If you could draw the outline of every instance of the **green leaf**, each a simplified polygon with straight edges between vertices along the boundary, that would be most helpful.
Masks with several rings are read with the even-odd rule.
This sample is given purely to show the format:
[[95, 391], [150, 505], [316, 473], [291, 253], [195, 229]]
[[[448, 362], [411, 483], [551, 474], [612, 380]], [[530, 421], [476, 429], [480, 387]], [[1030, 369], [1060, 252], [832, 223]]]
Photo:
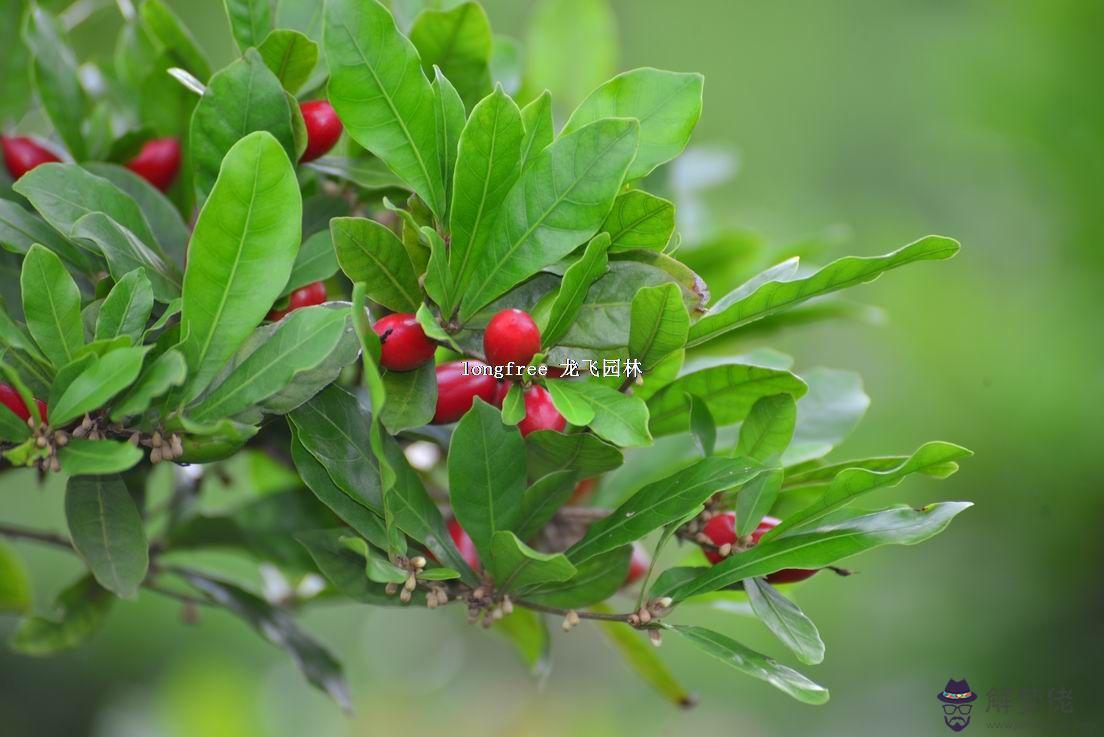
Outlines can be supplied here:
[[554, 346], [561, 336], [566, 334], [577, 317], [592, 284], [605, 274], [608, 268], [609, 235], [603, 233], [591, 239], [582, 256], [565, 271], [560, 285], [550, 306], [547, 321], [542, 331], [542, 343], [544, 347]]
[[574, 106], [599, 84], [606, 80], [616, 71], [618, 51], [618, 31], [616, 18], [607, 0], [544, 0], [535, 6], [525, 46], [526, 87], [535, 90], [549, 89], [556, 91], [558, 103]]
[[525, 490], [514, 529], [521, 540], [531, 540], [567, 501], [574, 491], [578, 474], [570, 470], [563, 470], [551, 473], [539, 479]]
[[854, 372], [820, 368], [815, 368], [801, 374], [809, 389], [797, 404], [797, 419], [792, 442], [782, 455], [782, 464], [788, 466], [822, 457], [843, 441], [858, 425], [870, 404], [870, 399], [863, 390], [862, 376]]
[[590, 434], [576, 433], [570, 435], [550, 430], [539, 430], [528, 435], [525, 439], [528, 467], [531, 476], [538, 478], [562, 469], [576, 470], [582, 477], [600, 474], [614, 469], [622, 465], [624, 459], [621, 450]]
[[541, 95], [522, 108], [521, 113], [525, 134], [522, 142], [521, 155], [521, 163], [523, 170], [529, 162], [552, 143], [555, 133], [551, 99], [551, 95], [546, 89]]
[[743, 484], [758, 474], [762, 469], [756, 462], [745, 459], [710, 457], [701, 460], [667, 477], [644, 486], [607, 517], [591, 525], [583, 539], [567, 550], [568, 559], [577, 564], [602, 553], [635, 541], [673, 521], [680, 519], [715, 493]]
[[65, 371], [59, 372], [51, 391], [49, 419], [52, 426], [60, 427], [82, 415], [102, 407], [111, 399], [132, 384], [139, 377], [144, 357], [150, 346], [120, 348], [107, 352], [102, 357], [90, 353], [72, 365], [81, 365], [80, 371], [67, 376]]
[[410, 40], [418, 51], [424, 73], [432, 78], [434, 65], [439, 67], [454, 86], [466, 104], [470, 109], [491, 89], [490, 61], [492, 50], [492, 35], [490, 23], [483, 8], [476, 2], [465, 2], [447, 10], [426, 9], [417, 16], [409, 33]]
[[[893, 469], [907, 460], [908, 456], [885, 456], [851, 460], [833, 464], [821, 465], [817, 462], [788, 469], [783, 488], [785, 490], [827, 486], [840, 472], [849, 468], [860, 468], [880, 472]], [[937, 479], [947, 478], [958, 470], [958, 464], [953, 462], [943, 465], [938, 465], [918, 470], [917, 472]]]
[[[460, 136], [452, 194], [450, 225], [452, 235], [450, 261], [453, 280], [459, 292], [467, 287], [504, 202], [520, 173], [521, 144], [524, 132], [520, 112], [513, 100], [499, 87], [475, 106]], [[456, 304], [446, 305], [445, 312], [451, 316]]]
[[367, 285], [369, 298], [395, 312], [415, 312], [422, 301], [417, 275], [401, 242], [391, 230], [374, 220], [348, 217], [331, 219], [331, 232], [338, 262], [345, 273], [353, 282], [363, 282]]
[[323, 466], [335, 485], [358, 502], [382, 516], [383, 508], [380, 475], [377, 461], [369, 442], [371, 414], [353, 395], [339, 386], [331, 385], [288, 415], [294, 426], [300, 443]]
[[0, 613], [7, 614], [23, 614], [30, 611], [33, 603], [30, 582], [22, 562], [11, 548], [5, 543], [0, 540]]
[[[798, 409], [793, 395], [784, 393], [765, 396], [758, 399], [751, 408], [741, 426], [738, 443], [732, 454], [736, 456], [745, 456], [764, 462], [777, 462], [790, 443], [793, 436]], [[750, 534], [750, 531], [741, 534]]]
[[143, 270], [152, 287], [154, 298], [158, 301], [166, 304], [178, 298], [181, 291], [182, 277], [178, 268], [140, 239], [132, 232], [101, 212], [95, 212], [84, 216], [74, 224], [73, 236], [92, 242], [107, 260], [109, 270], [113, 278], [120, 280], [135, 269]]
[[749, 578], [762, 576], [788, 568], [817, 568], [833, 564], [847, 557], [884, 545], [913, 545], [928, 539], [942, 531], [958, 513], [971, 506], [969, 502], [945, 502], [914, 509], [903, 505], [872, 513], [859, 512], [841, 515], [839, 520], [825, 521], [820, 526], [795, 530], [786, 536], [761, 542], [748, 550], [731, 556], [708, 568], [692, 569], [693, 575], [663, 590], [658, 583], [652, 593], [656, 596], [670, 596], [677, 601], [724, 588]]
[[82, 644], [99, 630], [106, 618], [114, 598], [97, 584], [91, 576], [85, 576], [61, 592], [54, 603], [54, 618], [34, 616], [23, 620], [11, 636], [9, 643], [13, 649], [25, 655], [36, 656], [46, 656], [77, 647]]
[[455, 517], [472, 538], [482, 560], [489, 561], [492, 554], [492, 539], [496, 532], [511, 529], [519, 517], [525, 484], [525, 466], [524, 443], [517, 429], [503, 424], [498, 411], [477, 397], [470, 411], [459, 421], [452, 436], [448, 455], [449, 491]]
[[334, 247], [330, 233], [326, 230], [317, 232], [309, 237], [300, 248], [287, 283], [284, 287], [281, 297], [286, 296], [298, 289], [318, 281], [323, 281], [333, 276], [339, 268]]
[[336, 592], [354, 601], [379, 606], [396, 606], [400, 604], [398, 597], [386, 595], [384, 584], [373, 583], [365, 574], [365, 566], [362, 558], [339, 543], [339, 539], [349, 532], [343, 529], [299, 531], [293, 537], [305, 548], [322, 574]]
[[541, 584], [563, 582], [575, 575], [576, 569], [562, 553], [543, 553], [532, 549], [510, 531], [496, 531], [492, 537], [491, 555], [486, 564], [494, 577], [498, 590], [513, 591]]
[[288, 279], [299, 245], [302, 201], [292, 165], [277, 141], [266, 132], [255, 132], [239, 140], [227, 154], [214, 187], [198, 218], [192, 238], [184, 281], [181, 329], [184, 340], [181, 346], [189, 367], [188, 398], [198, 395], [268, 312]]
[[230, 22], [232, 34], [238, 46], [243, 52], [251, 47], [258, 47], [272, 29], [273, 21], [270, 0], [224, 0], [225, 9]]
[[460, 136], [466, 122], [467, 112], [459, 94], [448, 78], [443, 75], [440, 69], [434, 67], [434, 80], [431, 85], [434, 94], [437, 141], [445, 195], [448, 201], [448, 208], [451, 210], [454, 172], [457, 160]]
[[129, 336], [136, 343], [140, 342], [149, 319], [153, 304], [153, 293], [149, 280], [141, 269], [129, 273], [113, 286], [111, 291], [105, 299], [97, 317], [95, 335], [95, 340], [109, 340], [122, 336]]
[[429, 82], [423, 73], [417, 51], [412, 43], [398, 31], [389, 12], [376, 1], [330, 0], [326, 3], [323, 47], [330, 74], [328, 96], [350, 137], [381, 159], [421, 197], [439, 219], [444, 215], [446, 200], [438, 150], [434, 94]]
[[754, 651], [726, 636], [700, 627], [688, 625], [667, 626], [668, 630], [676, 632], [707, 653], [746, 674], [764, 681], [801, 702], [816, 705], [827, 703], [829, 696], [828, 691], [796, 671], [766, 656]]
[[581, 394], [574, 390], [574, 386], [566, 382], [558, 381], [550, 381], [546, 385], [555, 407], [570, 424], [582, 427], [587, 425], [595, 419], [596, 411], [593, 405]]
[[113, 183], [74, 164], [48, 163], [36, 167], [21, 178], [13, 187], [15, 191], [27, 198], [44, 219], [64, 235], [74, 233], [78, 220], [92, 213], [100, 213], [126, 228], [156, 253], [161, 254], [152, 230], [145, 216], [133, 198]]
[[563, 133], [569, 133], [602, 118], [615, 117], [636, 118], [640, 124], [640, 141], [638, 153], [625, 178], [630, 180], [642, 178], [660, 165], [677, 157], [685, 147], [701, 114], [704, 77], [695, 73], [679, 73], [648, 68], [640, 68], [620, 74], [599, 87], [582, 102], [565, 125]]
[[611, 239], [611, 249], [616, 251], [636, 248], [662, 250], [667, 246], [674, 232], [675, 224], [675, 207], [672, 202], [643, 191], [634, 189], [620, 194], [615, 201], [612, 210], [602, 226], [603, 231], [609, 234]]
[[515, 608], [513, 612], [494, 623], [494, 631], [509, 640], [532, 676], [541, 677], [549, 672], [551, 665], [549, 660], [550, 654], [550, 639], [544, 619], [540, 614], [527, 609]]
[[72, 360], [76, 351], [85, 343], [80, 315], [81, 299], [79, 289], [57, 255], [36, 243], [28, 252], [23, 262], [20, 280], [24, 311], [27, 321], [27, 327], [38, 346], [55, 367], [60, 367]]
[[684, 431], [688, 426], [690, 406], [686, 398], [687, 393], [705, 401], [718, 427], [729, 425], [744, 419], [756, 401], [764, 396], [785, 393], [798, 397], [805, 393], [806, 386], [799, 378], [787, 371], [747, 365], [732, 364], [709, 367], [683, 376], [667, 385], [648, 400], [651, 433], [658, 436]]
[[24, 255], [36, 243], [41, 244], [55, 253], [79, 272], [90, 275], [102, 269], [102, 263], [95, 254], [79, 246], [46, 224], [41, 218], [25, 209], [12, 200], [0, 199], [0, 246]]
[[[684, 708], [692, 708], [697, 702], [697, 697], [686, 691], [658, 656], [655, 648], [639, 633], [619, 622], [603, 622], [598, 622], [599, 628], [633, 671], [645, 682], [668, 701], [677, 706]], [[595, 610], [605, 611], [604, 607]]]
[[100, 585], [121, 597], [133, 598], [144, 580], [149, 565], [148, 546], [139, 512], [121, 476], [78, 476], [68, 479], [65, 496], [65, 513], [74, 547], [85, 561]]
[[196, 421], [205, 422], [234, 415], [276, 394], [285, 388], [299, 375], [315, 368], [331, 354], [345, 330], [347, 317], [343, 312], [322, 307], [309, 307], [296, 310], [274, 325], [260, 328], [264, 336], [252, 341], [230, 361], [225, 378], [215, 384], [187, 414]]
[[437, 396], [436, 371], [433, 363], [429, 362], [412, 371], [401, 372], [389, 371], [382, 376], [387, 396], [387, 400], [381, 413], [381, 420], [389, 433], [396, 434], [402, 431], [424, 426], [431, 421], [435, 411]]
[[163, 395], [172, 388], [183, 384], [187, 376], [187, 366], [183, 355], [178, 350], [170, 349], [148, 365], [131, 387], [120, 399], [113, 404], [110, 415], [112, 421], [118, 422], [127, 417], [140, 415], [148, 409], [152, 400]]
[[194, 588], [247, 623], [267, 641], [287, 652], [310, 683], [330, 696], [345, 710], [351, 709], [349, 695], [339, 662], [324, 648], [298, 628], [290, 614], [273, 606], [256, 596], [227, 582], [189, 571], [183, 571], [178, 574]]
[[947, 464], [972, 456], [972, 452], [960, 446], [945, 442], [933, 441], [923, 445], [905, 461], [894, 468], [883, 471], [875, 471], [859, 468], [852, 468], [841, 471], [813, 504], [797, 513], [793, 514], [762, 537], [770, 540], [797, 528], [804, 528], [874, 489], [895, 486], [909, 475], [933, 468], [946, 468]]
[[144, 27], [162, 51], [167, 53], [173, 64], [186, 70], [203, 82], [211, 77], [210, 64], [193, 36], [174, 13], [160, 0], [146, 0], [139, 9]]
[[690, 321], [680, 288], [674, 282], [658, 286], [643, 288], [633, 297], [631, 311], [631, 324], [629, 336], [629, 354], [639, 360], [644, 371], [650, 371], [664, 358], [684, 346], [689, 328]]
[[30, 437], [30, 430], [26, 421], [21, 419], [5, 405], [0, 406], [0, 439], [12, 443], [20, 443], [26, 440]]
[[688, 346], [697, 346], [732, 331], [818, 296], [872, 281], [886, 271], [921, 260], [943, 260], [953, 257], [960, 247], [957, 241], [939, 236], [928, 236], [883, 256], [869, 257], [845, 257], [829, 264], [810, 276], [786, 281], [768, 281], [743, 298], [729, 303], [722, 309], [713, 309], [691, 327]]
[[346, 549], [359, 555], [365, 559], [365, 575], [371, 580], [378, 583], [404, 583], [409, 574], [405, 569], [399, 567], [375, 554], [363, 538], [345, 535], [338, 538], [339, 544]]
[[606, 600], [624, 586], [628, 572], [632, 549], [631, 545], [625, 545], [577, 564], [577, 573], [567, 581], [544, 585], [534, 592], [526, 593], [526, 600], [545, 605], [571, 609], [592, 605]]
[[319, 51], [317, 44], [305, 35], [297, 31], [282, 28], [270, 31], [257, 48], [258, 52], [265, 63], [288, 93], [294, 94], [307, 82], [318, 63]]
[[[406, 195], [409, 191], [407, 185], [386, 167], [378, 158], [367, 156], [360, 158], [352, 158], [329, 155], [304, 164], [307, 168], [347, 181], [367, 193], [380, 193], [397, 192], [401, 195]], [[334, 207], [335, 211], [327, 214], [319, 229], [328, 228], [330, 217], [348, 215], [349, 209], [347, 203], [340, 207]]]
[[587, 423], [598, 436], [621, 447], [643, 446], [651, 444], [652, 438], [648, 430], [648, 407], [639, 398], [619, 392], [607, 386], [585, 382], [558, 382], [558, 394], [572, 397], [575, 401], [589, 405], [594, 413], [594, 418]]
[[824, 657], [825, 646], [815, 625], [795, 604], [780, 593], [762, 578], [752, 578], [744, 581], [744, 588], [753, 611], [756, 615], [798, 658], [802, 663], [812, 665], [821, 663]]
[[526, 412], [523, 387], [518, 383], [512, 382], [503, 400], [501, 409], [503, 423], [507, 425], [516, 425], [524, 419]]
[[[279, 80], [269, 69], [256, 50], [248, 50], [242, 57], [214, 75], [194, 111], [189, 134], [196, 186], [202, 197], [211, 191], [220, 172], [220, 166], [238, 141], [249, 134], [260, 131], [267, 131], [283, 149], [290, 160], [298, 160], [288, 97]], [[300, 215], [293, 216], [298, 223]]]
[[74, 438], [64, 447], [59, 450], [58, 455], [62, 470], [71, 476], [113, 474], [128, 470], [141, 461], [145, 454], [141, 449], [129, 443], [107, 440], [93, 440]]
[[558, 261], [595, 234], [609, 211], [636, 149], [639, 127], [634, 120], [608, 119], [599, 121], [558, 139], [534, 158], [503, 200], [500, 214], [473, 266], [460, 314], [461, 320], [466, 322], [485, 305], [545, 267]]
[[31, 4], [24, 18], [22, 37], [31, 55], [30, 63], [33, 85], [44, 112], [74, 158], [79, 161], [87, 158], [87, 147], [81, 131], [81, 124], [88, 115], [88, 101], [80, 82], [77, 60], [68, 44], [60, 23], [37, 4]]
[[703, 456], [707, 457], [713, 454], [716, 442], [716, 425], [708, 406], [703, 400], [690, 394], [686, 395], [689, 406], [690, 433]]
[[784, 474], [781, 468], [771, 468], [745, 485], [738, 494], [736, 500], [736, 530], [738, 537], [752, 534], [764, 517], [772, 509], [779, 494]]

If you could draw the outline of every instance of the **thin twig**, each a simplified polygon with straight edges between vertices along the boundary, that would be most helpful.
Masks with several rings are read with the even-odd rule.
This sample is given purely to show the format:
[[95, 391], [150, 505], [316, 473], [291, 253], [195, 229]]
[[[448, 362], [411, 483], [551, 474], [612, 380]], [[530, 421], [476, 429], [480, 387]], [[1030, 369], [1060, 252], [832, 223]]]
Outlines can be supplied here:
[[67, 538], [59, 534], [47, 531], [42, 531], [6, 524], [0, 526], [0, 536], [12, 539], [18, 539], [37, 542], [67, 549], [73, 551], [71, 543]]
[[171, 590], [149, 581], [143, 582], [143, 587], [151, 591], [186, 604], [206, 606], [216, 606], [214, 603], [207, 599]]
[[[605, 613], [581, 610], [574, 610], [580, 619], [587, 619], [607, 621], [628, 622], [632, 614], [621, 614]], [[548, 606], [524, 600], [516, 600], [515, 604], [525, 608], [544, 613], [556, 615], [566, 616], [570, 610], [562, 608]]]

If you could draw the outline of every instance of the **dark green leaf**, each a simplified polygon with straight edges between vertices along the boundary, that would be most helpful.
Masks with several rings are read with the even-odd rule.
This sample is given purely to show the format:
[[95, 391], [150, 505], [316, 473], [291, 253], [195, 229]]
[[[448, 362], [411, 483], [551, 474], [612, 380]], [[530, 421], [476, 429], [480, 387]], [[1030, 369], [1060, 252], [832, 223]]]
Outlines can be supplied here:
[[632, 299], [631, 316], [631, 326], [629, 336], [629, 352], [632, 357], [640, 360], [643, 371], [650, 371], [664, 358], [684, 346], [689, 328], [690, 321], [680, 288], [674, 282], [658, 286], [642, 288]]
[[543, 584], [563, 582], [576, 575], [576, 569], [562, 553], [544, 553], [534, 550], [520, 540], [512, 531], [496, 531], [493, 536], [491, 546], [491, 555], [486, 564], [494, 577], [498, 590], [513, 591]]
[[124, 598], [133, 598], [145, 578], [149, 564], [148, 545], [139, 512], [121, 477], [111, 476], [77, 476], [69, 479], [65, 495], [65, 513], [73, 544], [87, 564], [98, 582], [106, 589]]
[[320, 231], [307, 239], [300, 248], [293, 266], [291, 274], [281, 296], [283, 297], [300, 288], [318, 281], [323, 281], [333, 276], [339, 269], [331, 237], [329, 231]]
[[764, 681], [801, 702], [816, 705], [827, 703], [829, 696], [828, 691], [796, 671], [766, 656], [754, 651], [724, 635], [700, 627], [687, 625], [674, 625], [667, 628], [678, 633], [707, 653], [746, 674]]
[[118, 280], [135, 269], [143, 270], [152, 287], [154, 298], [158, 301], [167, 304], [178, 298], [181, 291], [182, 277], [177, 267], [150, 247], [133, 233], [103, 213], [95, 212], [82, 217], [74, 226], [72, 235], [95, 244], [107, 261], [112, 277]]
[[592, 284], [606, 273], [608, 266], [607, 253], [610, 241], [608, 235], [603, 233], [591, 239], [582, 256], [565, 270], [562, 281], [550, 305], [547, 321], [542, 331], [542, 343], [545, 347], [554, 346], [561, 336], [567, 333], [577, 317]]
[[545, 605], [566, 608], [578, 608], [592, 605], [607, 599], [624, 586], [628, 572], [632, 549], [631, 545], [625, 545], [577, 564], [577, 573], [567, 581], [543, 586], [536, 591], [526, 595], [526, 600]]
[[759, 398], [751, 408], [741, 426], [738, 443], [732, 455], [749, 457], [767, 463], [776, 463], [789, 444], [793, 435], [798, 408], [792, 394], [775, 394]]
[[666, 247], [674, 231], [675, 223], [675, 205], [669, 201], [646, 192], [634, 189], [623, 193], [616, 198], [612, 210], [601, 228], [611, 236], [611, 250], [622, 250], [638, 248], [662, 250]]
[[41, 218], [25, 209], [12, 200], [0, 199], [0, 246], [24, 255], [35, 243], [41, 244], [58, 255], [67, 263], [82, 273], [91, 275], [102, 268], [102, 263], [96, 255], [74, 243], [46, 224]]
[[153, 305], [153, 292], [149, 281], [142, 270], [136, 270], [129, 273], [113, 286], [111, 291], [105, 299], [99, 311], [96, 323], [95, 340], [109, 340], [122, 336], [128, 336], [136, 343], [140, 342], [147, 324]]
[[622, 447], [642, 446], [651, 444], [652, 438], [648, 430], [648, 409], [644, 402], [636, 397], [624, 394], [604, 385], [585, 382], [561, 382], [558, 386], [559, 391], [589, 405], [595, 414], [588, 424], [599, 437]]
[[539, 478], [557, 471], [567, 469], [576, 471], [583, 477], [600, 474], [614, 469], [622, 465], [624, 459], [621, 450], [590, 434], [576, 433], [568, 435], [550, 430], [539, 430], [528, 435], [525, 439], [529, 472], [532, 477]]
[[689, 411], [690, 433], [703, 456], [711, 456], [714, 452], [716, 440], [716, 425], [708, 406], [703, 400], [688, 394], [687, 399], [690, 407]]
[[21, 419], [4, 404], [0, 409], [0, 439], [12, 443], [20, 443], [29, 438], [30, 432], [27, 422]]
[[[87, 158], [88, 150], [81, 131], [81, 124], [88, 114], [88, 102], [80, 83], [77, 61], [66, 40], [60, 23], [37, 4], [31, 4], [24, 20], [22, 36], [31, 54], [32, 81], [44, 112], [74, 158], [79, 161]], [[9, 34], [15, 29], [9, 28]]]
[[133, 199], [140, 209], [152, 232], [158, 246], [154, 250], [176, 265], [185, 263], [186, 247], [190, 232], [174, 203], [147, 181], [125, 167], [106, 163], [87, 163], [84, 168], [96, 175], [107, 180]]
[[748, 482], [740, 491], [736, 500], [736, 534], [741, 537], [753, 533], [765, 515], [769, 513], [777, 500], [783, 477], [782, 468], [772, 468]]
[[119, 348], [105, 353], [102, 357], [92, 354], [87, 355], [79, 362], [81, 369], [70, 376], [65, 375], [65, 371], [59, 372], [51, 391], [50, 411], [49, 416], [51, 424], [59, 427], [80, 416], [103, 406], [111, 399], [132, 384], [139, 376], [145, 354], [151, 347]]
[[11, 636], [9, 643], [13, 649], [25, 655], [46, 656], [77, 647], [82, 644], [99, 630], [106, 618], [114, 598], [97, 584], [91, 576], [85, 576], [59, 594], [54, 605], [56, 619], [36, 616], [23, 620]]
[[815, 625], [794, 603], [781, 594], [764, 579], [752, 578], [744, 581], [744, 587], [751, 606], [756, 615], [798, 658], [804, 664], [817, 664], [823, 661], [825, 648]]
[[203, 82], [211, 77], [210, 65], [193, 36], [172, 11], [160, 0], [147, 0], [139, 8], [144, 27], [162, 51], [168, 54], [174, 65], [185, 69]]
[[93, 440], [74, 438], [69, 441], [67, 445], [59, 450], [58, 455], [62, 470], [71, 476], [121, 473], [131, 468], [141, 461], [144, 455], [141, 449], [129, 443], [109, 440]]
[[436, 370], [433, 363], [429, 362], [412, 371], [401, 372], [389, 371], [383, 376], [387, 397], [380, 419], [391, 434], [397, 434], [402, 431], [423, 426], [429, 423], [434, 414], [437, 398]]
[[20, 283], [28, 329], [38, 346], [55, 367], [63, 366], [73, 359], [76, 352], [84, 343], [84, 334], [80, 316], [81, 300], [79, 289], [57, 255], [36, 243], [28, 252], [23, 262]]
[[346, 529], [302, 531], [295, 533], [295, 538], [307, 551], [322, 574], [338, 593], [355, 601], [378, 606], [399, 605], [398, 596], [387, 596], [383, 584], [372, 582], [365, 574], [365, 564], [361, 557], [340, 544], [339, 539], [349, 533]]
[[560, 470], [540, 478], [526, 489], [522, 500], [520, 512], [514, 528], [520, 540], [531, 540], [555, 514], [560, 507], [571, 497], [576, 485], [577, 473], [571, 470]]
[[577, 564], [595, 556], [635, 541], [671, 522], [680, 519], [715, 493], [732, 488], [748, 481], [762, 471], [761, 466], [747, 459], [712, 457], [701, 460], [663, 479], [646, 485], [605, 518], [591, 525], [583, 539], [570, 548], [567, 553], [570, 560]]
[[434, 80], [431, 85], [434, 94], [437, 141], [445, 195], [450, 209], [453, 192], [453, 179], [458, 153], [460, 136], [466, 122], [467, 114], [464, 103], [459, 94], [448, 78], [443, 75], [440, 69], [434, 68]]
[[492, 50], [492, 35], [489, 21], [483, 8], [476, 2], [465, 2], [447, 10], [426, 9], [417, 16], [408, 35], [418, 52], [423, 69], [427, 76], [433, 77], [433, 66], [439, 67], [457, 90], [467, 106], [472, 107], [491, 89], [490, 62]]
[[110, 416], [115, 423], [127, 417], [143, 414], [148, 408], [152, 400], [163, 395], [173, 387], [182, 386], [188, 373], [184, 357], [178, 350], [170, 349], [148, 365], [131, 387], [112, 407]]
[[277, 29], [270, 32], [258, 47], [258, 51], [267, 66], [275, 75], [287, 92], [294, 94], [307, 82], [318, 63], [319, 53], [318, 46], [305, 35], [297, 31], [286, 29]]
[[330, 228], [338, 262], [345, 273], [354, 282], [366, 283], [369, 298], [396, 312], [414, 312], [422, 302], [421, 293], [416, 272], [401, 242], [391, 230], [374, 220], [348, 217], [332, 219]]

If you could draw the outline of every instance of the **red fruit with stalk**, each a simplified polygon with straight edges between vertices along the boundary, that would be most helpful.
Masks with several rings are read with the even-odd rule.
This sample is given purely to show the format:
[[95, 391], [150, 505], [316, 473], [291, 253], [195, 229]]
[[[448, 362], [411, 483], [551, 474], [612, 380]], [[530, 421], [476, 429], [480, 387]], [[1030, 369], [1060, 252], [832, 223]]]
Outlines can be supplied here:
[[312, 161], [322, 156], [332, 149], [340, 137], [343, 131], [343, 126], [331, 104], [325, 100], [316, 100], [302, 103], [300, 107], [306, 126], [308, 141], [306, 148], [300, 159], [301, 163]]
[[454, 361], [438, 365], [436, 371], [438, 395], [432, 424], [445, 424], [457, 421], [470, 409], [477, 396], [490, 405], [494, 400], [498, 383], [493, 376], [481, 374], [477, 375], [470, 369], [465, 376], [465, 362], [470, 366], [485, 366], [478, 361]]
[[373, 330], [381, 337], [381, 364], [384, 368], [395, 371], [411, 371], [432, 360], [437, 346], [427, 336], [413, 313], [394, 313], [378, 320], [373, 326]]
[[[711, 517], [703, 527], [702, 531], [715, 546], [737, 545], [737, 536], [735, 530], [736, 517], [734, 512], [724, 512]], [[802, 581], [816, 574], [819, 569], [785, 569], [769, 574], [766, 578], [769, 583], [776, 584], [793, 583]], [[780, 524], [781, 520], [767, 515], [750, 535], [750, 544], [755, 545], [766, 532]], [[714, 565], [725, 558], [714, 549], [703, 549], [704, 554]]]
[[529, 314], [522, 310], [510, 308], [500, 311], [493, 316], [485, 328], [483, 343], [486, 360], [493, 366], [506, 366], [511, 363], [517, 366], [526, 366], [540, 349], [541, 339], [539, 328]]

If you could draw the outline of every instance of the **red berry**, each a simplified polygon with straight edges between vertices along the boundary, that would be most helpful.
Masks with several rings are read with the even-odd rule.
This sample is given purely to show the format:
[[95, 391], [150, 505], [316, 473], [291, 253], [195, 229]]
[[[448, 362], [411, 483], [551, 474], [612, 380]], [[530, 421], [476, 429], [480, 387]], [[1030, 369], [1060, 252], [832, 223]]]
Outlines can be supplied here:
[[[11, 386], [5, 383], [0, 383], [0, 402], [10, 410], [23, 421], [27, 421], [30, 417], [30, 413], [25, 403], [19, 393]], [[41, 399], [35, 399], [41, 421], [47, 421], [47, 406]]]
[[2, 149], [6, 167], [12, 178], [17, 180], [25, 174], [41, 164], [51, 162], [59, 162], [60, 160], [56, 155], [29, 137], [0, 137], [0, 145]]
[[519, 366], [527, 366], [535, 354], [540, 350], [541, 338], [539, 329], [529, 314], [521, 310], [511, 308], [499, 312], [492, 317], [485, 330], [483, 343], [486, 359], [492, 366], [505, 366], [511, 362]]
[[322, 280], [307, 285], [292, 292], [289, 298], [289, 305], [282, 310], [271, 310], [267, 318], [271, 321], [278, 321], [291, 312], [299, 308], [321, 304], [327, 300], [326, 288]]
[[428, 339], [413, 313], [394, 313], [381, 318], [374, 324], [373, 329], [381, 338], [381, 363], [384, 368], [396, 371], [408, 371], [417, 368], [433, 358], [437, 346]]
[[524, 418], [519, 422], [518, 427], [523, 437], [537, 430], [547, 430], [562, 431], [566, 425], [566, 420], [555, 407], [552, 401], [550, 393], [543, 387], [534, 384], [525, 394], [524, 399], [526, 413]]
[[307, 146], [299, 162], [307, 162], [318, 158], [333, 148], [343, 132], [342, 124], [331, 104], [325, 100], [316, 100], [301, 104], [301, 110], [306, 126], [308, 138]]
[[138, 154], [126, 163], [126, 167], [146, 180], [152, 185], [162, 191], [167, 191], [173, 182], [178, 172], [181, 161], [181, 149], [178, 139], [171, 138], [154, 139], [146, 142]]
[[649, 569], [651, 562], [650, 557], [642, 546], [638, 542], [634, 542], [632, 548], [632, 554], [630, 559], [630, 563], [626, 579], [624, 585], [630, 585], [643, 577]]
[[[476, 375], [469, 368], [469, 375], [464, 375], [464, 361], [455, 361], [438, 365], [436, 371], [438, 394], [436, 408], [432, 424], [445, 424], [457, 421], [470, 409], [476, 396], [488, 403], [492, 403], [497, 389], [497, 380], [491, 375]], [[468, 361], [471, 367], [483, 365], [473, 361]]]
[[597, 479], [594, 477], [581, 480], [577, 483], [573, 492], [568, 501], [568, 504], [576, 504], [586, 500], [597, 486]]
[[450, 518], [447, 524], [448, 530], [457, 549], [463, 559], [474, 570], [478, 570], [480, 566], [480, 560], [474, 544], [467, 532], [463, 529], [455, 518]]
[[[735, 530], [735, 512], [726, 512], [713, 516], [703, 527], [703, 533], [716, 545], [735, 544], [737, 540]], [[819, 569], [784, 569], [770, 574], [766, 578], [769, 583], [792, 583], [804, 580], [817, 573]], [[750, 536], [752, 545], [757, 544], [762, 536], [768, 531], [780, 524], [781, 520], [767, 516], [759, 524]], [[714, 565], [724, 559], [714, 550], [703, 550], [706, 556]]]

